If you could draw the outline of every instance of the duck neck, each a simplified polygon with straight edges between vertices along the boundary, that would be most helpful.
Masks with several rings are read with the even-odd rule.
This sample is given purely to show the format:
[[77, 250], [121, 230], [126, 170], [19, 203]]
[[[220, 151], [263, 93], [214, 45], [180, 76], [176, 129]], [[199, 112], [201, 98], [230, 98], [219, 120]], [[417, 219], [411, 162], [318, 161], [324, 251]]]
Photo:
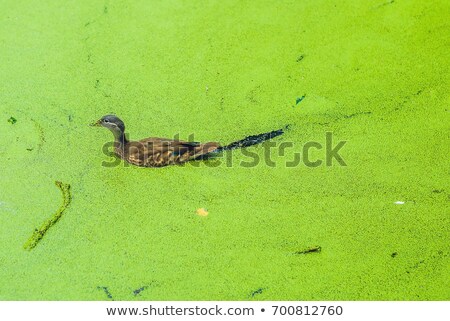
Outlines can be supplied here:
[[113, 134], [115, 138], [115, 141], [121, 145], [124, 145], [129, 142], [128, 141], [126, 137], [124, 132], [122, 130], [118, 129], [116, 130], [112, 130]]

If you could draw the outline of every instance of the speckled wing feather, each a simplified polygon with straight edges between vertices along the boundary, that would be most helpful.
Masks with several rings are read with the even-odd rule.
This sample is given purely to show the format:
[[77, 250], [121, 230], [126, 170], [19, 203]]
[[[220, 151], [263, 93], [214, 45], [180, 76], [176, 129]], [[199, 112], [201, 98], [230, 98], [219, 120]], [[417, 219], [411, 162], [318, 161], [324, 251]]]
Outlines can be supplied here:
[[139, 166], [152, 167], [158, 167], [181, 163], [198, 158], [205, 154], [209, 153], [215, 150], [219, 147], [218, 143], [213, 142], [202, 144], [195, 142], [190, 142], [160, 138], [152, 138], [131, 142], [125, 145], [124, 158], [129, 162]]

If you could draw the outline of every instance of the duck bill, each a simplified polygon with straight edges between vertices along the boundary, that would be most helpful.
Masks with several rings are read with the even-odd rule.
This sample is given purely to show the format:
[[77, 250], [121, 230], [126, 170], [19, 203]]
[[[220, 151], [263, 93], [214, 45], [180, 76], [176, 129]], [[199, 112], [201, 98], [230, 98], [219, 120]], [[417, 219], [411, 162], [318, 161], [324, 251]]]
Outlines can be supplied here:
[[100, 127], [101, 125], [101, 119], [97, 121], [90, 124], [90, 126], [95, 127]]

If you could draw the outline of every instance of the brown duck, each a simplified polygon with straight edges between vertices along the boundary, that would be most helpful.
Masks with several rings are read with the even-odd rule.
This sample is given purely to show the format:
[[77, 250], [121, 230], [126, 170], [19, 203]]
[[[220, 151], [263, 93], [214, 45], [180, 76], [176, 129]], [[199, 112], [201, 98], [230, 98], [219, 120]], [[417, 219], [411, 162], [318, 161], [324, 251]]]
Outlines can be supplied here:
[[266, 133], [247, 137], [242, 140], [223, 146], [216, 142], [201, 143], [197, 142], [190, 142], [165, 138], [151, 137], [136, 141], [129, 141], [125, 135], [125, 126], [123, 121], [114, 115], [106, 115], [91, 125], [106, 127], [112, 132], [115, 138], [114, 147], [114, 151], [116, 155], [125, 161], [134, 165], [145, 167], [159, 167], [187, 162], [187, 161], [203, 159], [213, 156], [222, 151], [227, 150], [254, 145], [269, 139], [283, 134], [284, 129], [281, 129]]

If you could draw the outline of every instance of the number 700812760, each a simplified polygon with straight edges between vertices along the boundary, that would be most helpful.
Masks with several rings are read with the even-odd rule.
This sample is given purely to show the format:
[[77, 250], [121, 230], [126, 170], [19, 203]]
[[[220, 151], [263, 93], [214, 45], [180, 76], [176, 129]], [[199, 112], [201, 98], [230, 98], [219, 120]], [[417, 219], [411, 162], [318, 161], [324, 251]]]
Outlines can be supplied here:
[[272, 306], [273, 310], [273, 315], [331, 315], [342, 315], [343, 311], [342, 306], [316, 306], [312, 305], [312, 306], [305, 305], [303, 306]]

